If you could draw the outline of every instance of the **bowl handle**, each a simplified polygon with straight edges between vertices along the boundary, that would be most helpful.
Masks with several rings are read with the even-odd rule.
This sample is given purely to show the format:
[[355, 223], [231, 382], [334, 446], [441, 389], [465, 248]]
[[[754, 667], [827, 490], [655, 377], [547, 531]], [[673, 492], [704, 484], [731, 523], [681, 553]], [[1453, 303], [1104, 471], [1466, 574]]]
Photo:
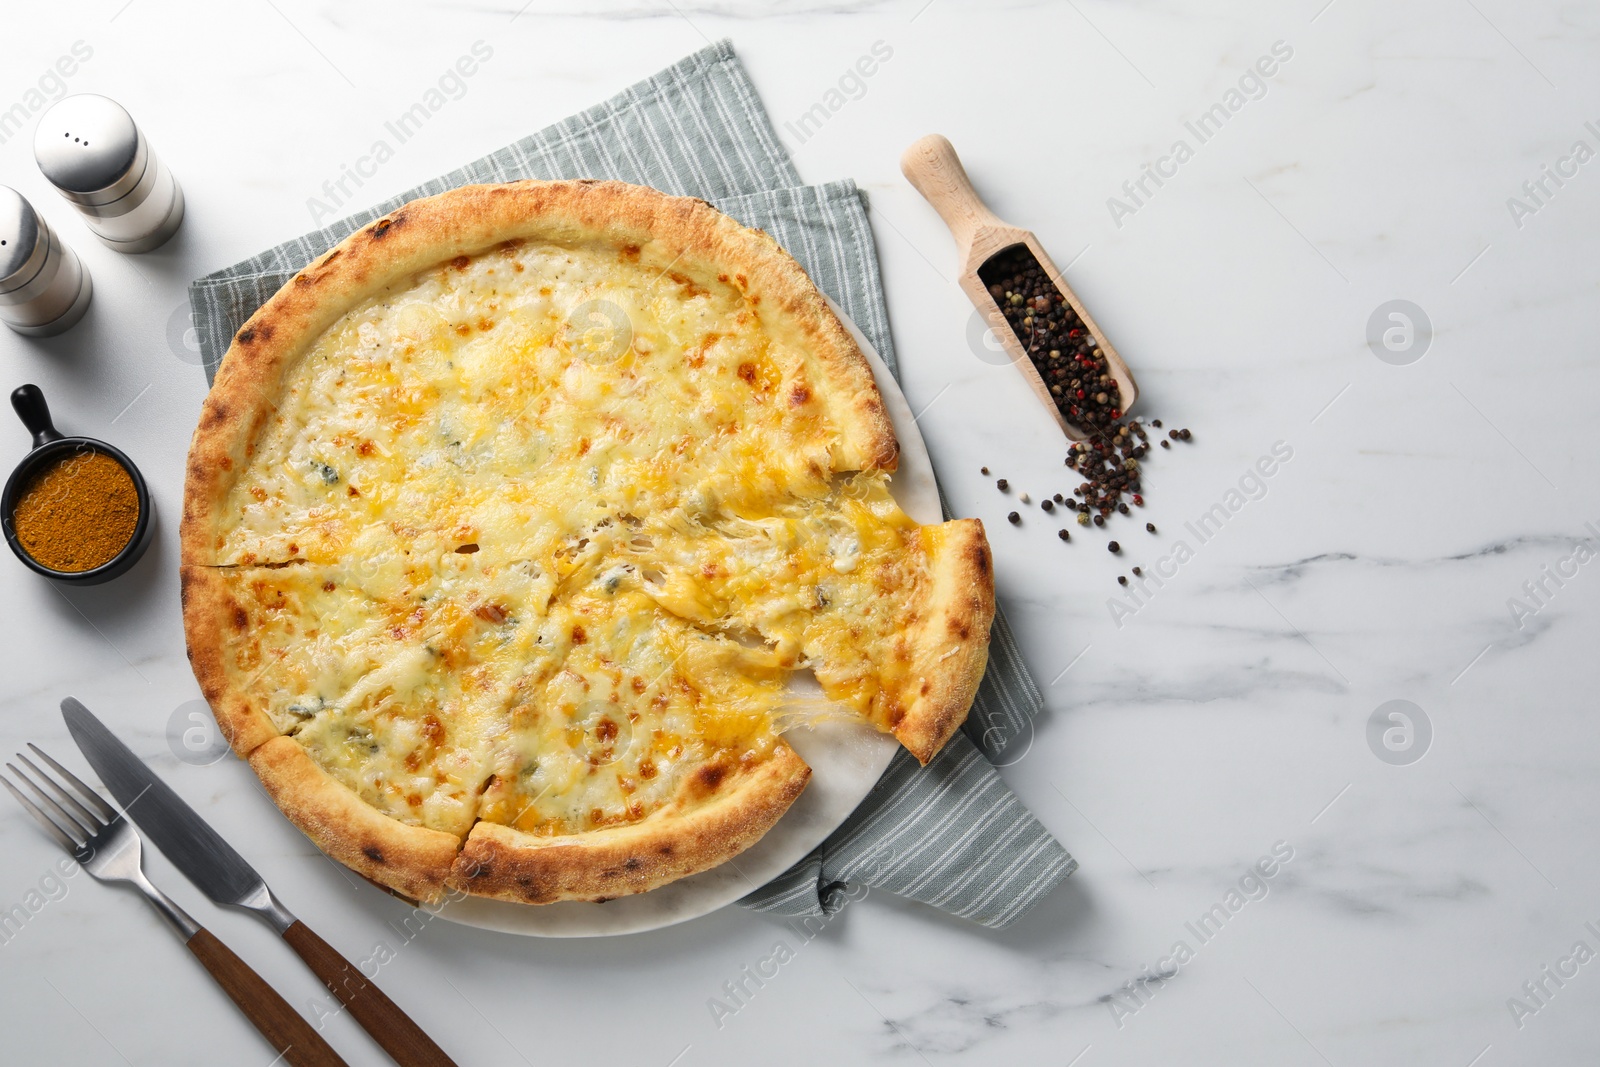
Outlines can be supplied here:
[[33, 436], [33, 447], [37, 448], [64, 437], [53, 426], [47, 404], [42, 392], [35, 384], [24, 384], [13, 391], [11, 398], [12, 406], [27, 429]]

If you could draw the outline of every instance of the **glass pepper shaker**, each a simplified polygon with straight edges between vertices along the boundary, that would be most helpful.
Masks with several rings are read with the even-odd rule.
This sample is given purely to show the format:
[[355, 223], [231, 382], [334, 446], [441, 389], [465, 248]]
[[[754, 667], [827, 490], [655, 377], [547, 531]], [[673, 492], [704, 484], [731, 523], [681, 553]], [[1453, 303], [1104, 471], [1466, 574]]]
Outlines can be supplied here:
[[35, 158], [42, 172], [60, 194], [80, 212], [90, 229], [109, 247], [124, 253], [143, 253], [163, 245], [177, 230], [185, 213], [182, 190], [127, 111], [108, 98], [91, 93], [64, 97], [41, 116], [35, 137]]
[[83, 317], [93, 294], [90, 276], [77, 256], [35, 211], [29, 201], [14, 189], [0, 185], [0, 317], [12, 330], [27, 336], [49, 336], [66, 330]]

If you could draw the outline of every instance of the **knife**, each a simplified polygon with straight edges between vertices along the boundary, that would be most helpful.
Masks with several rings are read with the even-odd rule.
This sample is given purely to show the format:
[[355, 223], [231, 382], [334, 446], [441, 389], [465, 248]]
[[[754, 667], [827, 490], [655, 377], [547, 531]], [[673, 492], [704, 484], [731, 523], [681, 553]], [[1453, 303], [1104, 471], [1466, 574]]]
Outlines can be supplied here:
[[400, 1067], [457, 1067], [423, 1030], [355, 967], [285, 908], [250, 864], [80, 702], [70, 697], [60, 703], [64, 719], [82, 753], [121, 806], [168, 859], [216, 904], [250, 910], [270, 924]]

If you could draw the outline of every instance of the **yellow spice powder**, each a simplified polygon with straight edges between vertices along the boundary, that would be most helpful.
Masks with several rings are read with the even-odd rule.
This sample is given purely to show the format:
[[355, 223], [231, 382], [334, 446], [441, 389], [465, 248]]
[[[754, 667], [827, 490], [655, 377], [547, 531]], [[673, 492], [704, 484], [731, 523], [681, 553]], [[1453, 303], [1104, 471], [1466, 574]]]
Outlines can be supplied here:
[[24, 487], [12, 516], [17, 537], [27, 554], [48, 569], [64, 572], [82, 572], [101, 566], [116, 556], [132, 539], [140, 513], [136, 488], [128, 471], [112, 457], [101, 452], [86, 451], [60, 457], [33, 475]]

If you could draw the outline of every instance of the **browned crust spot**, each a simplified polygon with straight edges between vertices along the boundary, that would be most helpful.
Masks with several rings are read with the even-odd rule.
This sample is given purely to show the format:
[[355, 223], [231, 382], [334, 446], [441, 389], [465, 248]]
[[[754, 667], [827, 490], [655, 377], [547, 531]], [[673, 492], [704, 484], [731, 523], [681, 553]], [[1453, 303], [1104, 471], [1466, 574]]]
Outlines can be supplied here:
[[995, 608], [992, 559], [980, 519], [960, 519], [921, 531], [928, 549], [930, 579], [918, 610], [918, 622], [907, 636], [913, 652], [910, 677], [917, 680], [916, 693], [890, 732], [925, 766], [964, 722], [987, 663], [989, 631]]
[[708, 797], [702, 795], [706, 770], [723, 765], [711, 764], [692, 774], [673, 801], [635, 824], [564, 837], [539, 837], [501, 825], [481, 821], [474, 826], [454, 866], [448, 885], [473, 894], [522, 903], [542, 904], [565, 900], [599, 900], [643, 892], [723, 863], [759, 840], [801, 794], [812, 772], [789, 745], [779, 742], [771, 757], [745, 770], [725, 770]]

